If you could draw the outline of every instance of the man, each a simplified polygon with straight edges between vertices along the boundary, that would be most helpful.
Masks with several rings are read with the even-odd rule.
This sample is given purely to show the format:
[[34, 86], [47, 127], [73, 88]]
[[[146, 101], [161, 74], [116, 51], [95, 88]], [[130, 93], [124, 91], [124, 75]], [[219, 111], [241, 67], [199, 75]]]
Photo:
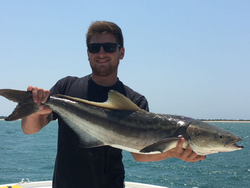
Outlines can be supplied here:
[[[123, 44], [123, 38], [121, 29], [115, 24], [111, 22], [105, 22], [96, 21], [89, 28], [86, 37], [88, 59], [92, 70], [92, 74], [81, 78], [73, 77], [67, 77], [60, 80], [54, 85], [50, 91], [30, 86], [27, 89], [33, 93], [33, 100], [40, 105], [40, 111], [27, 117], [22, 119], [22, 128], [25, 134], [32, 134], [39, 131], [53, 119], [58, 119], [59, 126], [58, 139], [58, 147], [53, 180], [53, 188], [85, 188], [119, 188], [124, 187], [124, 167], [122, 163], [122, 155], [121, 150], [107, 146], [87, 149], [79, 147], [79, 141], [78, 137], [62, 120], [57, 114], [52, 112], [48, 107], [41, 105], [46, 101], [50, 94], [62, 94], [98, 102], [103, 102], [107, 100], [109, 90], [113, 89], [121, 93], [127, 97], [140, 107], [148, 111], [148, 104], [146, 98], [123, 84], [117, 77], [119, 61], [123, 59], [125, 51]], [[196, 155], [189, 146], [186, 150], [182, 150], [182, 146], [185, 141], [183, 137], [178, 143], [176, 148], [161, 154], [148, 155], [131, 153], [136, 161], [157, 161], [172, 157], [175, 157], [189, 162], [193, 162], [205, 159], [205, 157]]]

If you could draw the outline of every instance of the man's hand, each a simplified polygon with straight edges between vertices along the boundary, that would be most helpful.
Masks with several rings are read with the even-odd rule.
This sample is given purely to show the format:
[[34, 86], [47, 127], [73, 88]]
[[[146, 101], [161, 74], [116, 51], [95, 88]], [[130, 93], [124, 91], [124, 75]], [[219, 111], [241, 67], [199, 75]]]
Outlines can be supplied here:
[[183, 145], [185, 141], [185, 138], [181, 138], [177, 144], [176, 148], [174, 148], [170, 150], [169, 149], [169, 154], [176, 158], [180, 159], [187, 162], [194, 162], [203, 160], [207, 157], [205, 156], [198, 155], [191, 149], [192, 148], [188, 145], [186, 149], [183, 149]]
[[50, 91], [48, 90], [44, 90], [44, 89], [31, 86], [29, 86], [27, 90], [28, 91], [32, 91], [33, 99], [33, 101], [39, 105], [39, 109], [42, 111], [37, 112], [41, 115], [44, 114], [48, 114], [52, 112], [49, 108], [49, 107], [43, 105], [41, 104], [45, 103], [50, 95]]
[[172, 157], [180, 159], [187, 162], [194, 162], [203, 160], [207, 157], [198, 155], [193, 151], [189, 145], [188, 145], [186, 149], [183, 149], [183, 145], [185, 141], [185, 138], [181, 138], [178, 142], [176, 147], [163, 153], [155, 154], [144, 154], [132, 153], [133, 156], [136, 161], [140, 162], [159, 161], [164, 160], [168, 158], [172, 158]]
[[39, 109], [40, 109], [38, 112], [34, 113], [29, 116], [22, 118], [21, 124], [23, 132], [26, 134], [33, 134], [38, 132], [50, 122], [52, 118], [53, 118], [51, 109], [47, 106], [43, 105], [43, 103], [45, 103], [50, 95], [50, 91], [39, 88], [39, 90], [37, 87], [29, 86], [27, 90], [32, 92], [33, 100], [33, 101], [39, 105]]

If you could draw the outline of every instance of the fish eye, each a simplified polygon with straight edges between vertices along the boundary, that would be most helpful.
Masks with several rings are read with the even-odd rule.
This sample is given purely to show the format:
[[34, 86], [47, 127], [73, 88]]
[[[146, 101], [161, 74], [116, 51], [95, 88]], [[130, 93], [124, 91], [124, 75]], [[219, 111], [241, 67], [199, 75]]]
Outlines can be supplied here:
[[220, 134], [220, 138], [223, 138], [222, 134], [221, 136]]

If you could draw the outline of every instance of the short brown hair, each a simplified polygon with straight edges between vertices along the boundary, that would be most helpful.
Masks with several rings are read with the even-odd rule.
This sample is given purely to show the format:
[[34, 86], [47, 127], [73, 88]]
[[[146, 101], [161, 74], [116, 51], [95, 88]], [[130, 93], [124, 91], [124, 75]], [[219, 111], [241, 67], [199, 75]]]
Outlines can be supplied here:
[[96, 21], [91, 24], [86, 35], [86, 42], [87, 46], [89, 44], [91, 39], [93, 35], [98, 34], [109, 33], [113, 34], [116, 38], [116, 42], [122, 47], [124, 46], [124, 44], [122, 32], [119, 26], [112, 22], [104, 21]]

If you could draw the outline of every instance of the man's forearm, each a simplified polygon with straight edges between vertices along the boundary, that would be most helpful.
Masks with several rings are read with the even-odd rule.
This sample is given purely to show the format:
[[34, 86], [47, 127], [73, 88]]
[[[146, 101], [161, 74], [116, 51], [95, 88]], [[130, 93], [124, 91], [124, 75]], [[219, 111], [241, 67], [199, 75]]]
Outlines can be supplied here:
[[31, 115], [22, 119], [21, 123], [22, 129], [25, 134], [34, 134], [38, 132], [51, 121], [52, 117], [52, 113], [48, 114], [44, 114], [42, 115], [38, 113], [35, 113]]

